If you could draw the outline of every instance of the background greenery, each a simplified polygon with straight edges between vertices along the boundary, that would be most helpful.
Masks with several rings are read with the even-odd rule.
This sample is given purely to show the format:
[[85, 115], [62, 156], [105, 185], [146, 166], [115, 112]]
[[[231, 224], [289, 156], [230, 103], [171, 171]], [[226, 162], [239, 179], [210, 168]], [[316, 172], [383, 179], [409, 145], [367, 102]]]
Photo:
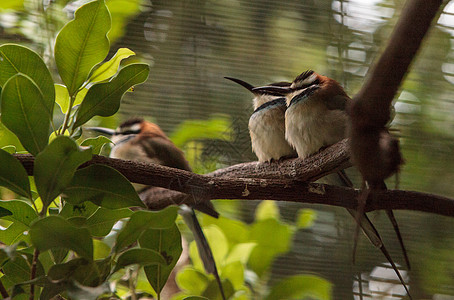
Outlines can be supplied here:
[[[149, 80], [125, 97], [120, 108], [120, 114], [110, 119], [96, 119], [90, 124], [115, 127], [119, 121], [133, 115], [143, 116], [158, 123], [186, 153], [196, 171], [203, 173], [216, 168], [255, 159], [250, 149], [247, 121], [252, 110], [249, 92], [226, 80], [222, 76], [237, 77], [256, 85], [283, 80], [292, 80], [296, 75], [309, 68], [338, 80], [352, 96], [359, 89], [371, 63], [384, 46], [405, 1], [376, 0], [328, 1], [271, 1], [267, 0], [209, 1], [196, 0], [186, 1], [133, 1], [107, 0], [112, 15], [113, 29], [109, 34], [111, 41], [110, 57], [121, 47], [127, 47], [136, 53], [139, 60], [151, 64]], [[399, 131], [406, 163], [400, 176], [400, 188], [427, 192], [454, 197], [453, 172], [454, 123], [453, 113], [454, 54], [453, 50], [454, 2], [444, 1], [443, 9], [415, 61], [395, 101], [396, 115], [392, 125]], [[263, 279], [269, 287], [292, 274], [315, 274], [331, 282], [335, 299], [353, 298], [352, 291], [357, 284], [354, 279], [358, 272], [380, 279], [384, 258], [363, 239], [358, 252], [357, 266], [352, 266], [350, 260], [354, 223], [340, 209], [279, 203], [281, 219], [292, 226], [300, 220], [311, 220], [303, 227], [295, 227], [289, 247], [272, 264], [271, 272]], [[452, 275], [454, 238], [451, 229], [454, 221], [449, 218], [412, 212], [396, 212], [414, 268], [409, 273], [412, 295], [417, 298], [429, 298], [442, 294], [454, 296], [454, 283]], [[52, 71], [57, 71], [51, 56], [56, 34], [83, 1], [64, 1], [4, 0], [0, 5], [0, 43], [13, 42], [29, 46], [42, 55]], [[224, 216], [252, 222], [257, 203], [227, 203], [216, 201]], [[401, 263], [402, 259], [390, 225], [382, 215], [377, 213], [372, 216], [395, 260]], [[1, 128], [0, 147], [18, 142]], [[267, 247], [275, 247], [282, 242], [269, 238]], [[296, 214], [299, 208], [314, 208]]]

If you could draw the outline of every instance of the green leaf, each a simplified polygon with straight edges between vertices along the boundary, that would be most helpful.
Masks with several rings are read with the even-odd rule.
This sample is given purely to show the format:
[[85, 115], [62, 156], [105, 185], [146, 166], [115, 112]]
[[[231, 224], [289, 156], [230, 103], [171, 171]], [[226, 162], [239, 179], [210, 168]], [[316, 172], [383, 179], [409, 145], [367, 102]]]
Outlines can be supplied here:
[[74, 126], [75, 127], [81, 126], [94, 116], [97, 115], [105, 117], [115, 114], [118, 110], [120, 105], [120, 101], [124, 93], [129, 90], [133, 86], [142, 83], [147, 79], [149, 72], [149, 68], [147, 64], [130, 64], [120, 70], [118, 74], [108, 82], [94, 84], [89, 90], [79, 109]]
[[299, 229], [300, 228], [308, 228], [312, 226], [317, 217], [317, 213], [315, 210], [311, 209], [302, 209], [300, 210], [299, 210], [296, 223]]
[[178, 207], [174, 206], [170, 206], [160, 211], [137, 211], [133, 213], [128, 222], [118, 235], [114, 249], [117, 253], [118, 251], [128, 246], [137, 240], [144, 231], [150, 228], [157, 229], [166, 229], [172, 227], [175, 222], [177, 215]]
[[48, 274], [49, 278], [53, 281], [65, 281], [69, 282], [75, 280], [81, 284], [87, 286], [97, 286], [102, 283], [106, 280], [110, 272], [111, 267], [111, 263], [110, 258], [105, 260], [95, 261], [88, 260], [84, 258], [75, 258], [66, 263], [62, 264], [53, 265], [49, 270]]
[[[214, 279], [210, 281], [205, 290], [202, 294], [202, 296], [206, 297], [211, 300], [223, 300], [219, 287], [217, 282]], [[226, 298], [227, 299], [229, 299], [234, 293], [234, 289], [232, 283], [228, 280], [222, 280], [221, 284], [222, 284]]]
[[87, 219], [86, 225], [89, 230], [93, 236], [105, 236], [109, 234], [114, 224], [121, 219], [132, 216], [132, 211], [128, 209], [123, 209], [113, 210], [107, 209], [100, 207], [91, 217]]
[[61, 78], [68, 89], [69, 96], [73, 96], [86, 80], [93, 66], [102, 61], [106, 56], [109, 50], [109, 42], [107, 38], [107, 33], [111, 26], [110, 15], [103, 0], [93, 1], [82, 6], [76, 11], [74, 20], [66, 24], [57, 36], [55, 46], [55, 58], [57, 67]]
[[146, 266], [152, 264], [158, 264], [167, 265], [166, 259], [158, 252], [154, 250], [150, 249], [139, 248], [135, 248], [126, 251], [119, 256], [118, 260], [113, 272], [115, 272], [122, 268], [133, 264], [137, 264], [141, 266]]
[[231, 283], [236, 291], [242, 288], [244, 284], [244, 266], [240, 261], [236, 261], [225, 265], [222, 269], [222, 277], [228, 279]]
[[279, 214], [279, 209], [276, 204], [275, 201], [269, 200], [263, 200], [265, 201], [261, 201], [259, 205], [257, 206], [255, 216], [256, 220], [275, 219], [279, 220], [280, 215]]
[[278, 299], [307, 299], [305, 298], [314, 299], [329, 300], [333, 298], [332, 293], [332, 284], [328, 281], [320, 277], [313, 275], [296, 275], [287, 278], [281, 281], [271, 288], [270, 294], [266, 297], [267, 300]]
[[187, 267], [177, 273], [176, 277], [176, 281], [179, 287], [184, 290], [187, 291], [191, 294], [201, 295], [208, 285], [209, 281], [208, 277], [202, 272], [191, 267]]
[[28, 174], [22, 165], [17, 159], [7, 152], [1, 149], [0, 150], [0, 186], [3, 186], [20, 195], [26, 197], [30, 200], [32, 198], [31, 193], [30, 186], [28, 178]]
[[84, 217], [88, 219], [90, 217], [98, 210], [99, 206], [96, 205], [90, 202], [87, 202], [81, 203], [77, 205], [73, 205], [67, 202], [65, 202], [64, 206], [59, 215], [65, 218], [77, 217], [78, 216]]
[[217, 226], [222, 230], [229, 242], [230, 246], [240, 243], [244, 243], [248, 242], [249, 231], [248, 226], [244, 223], [240, 221], [226, 218], [222, 216], [218, 218], [214, 218], [203, 214], [203, 223], [206, 227], [211, 224], [215, 224]]
[[44, 149], [48, 142], [50, 122], [49, 108], [38, 86], [26, 75], [20, 73], [10, 78], [4, 85], [1, 95], [1, 117], [2, 123], [18, 137], [25, 149], [34, 155], [36, 155]]
[[5, 209], [11, 212], [11, 215], [6, 217], [1, 217], [3, 219], [15, 222], [19, 222], [26, 226], [30, 226], [30, 223], [38, 217], [36, 211], [28, 204], [22, 201], [16, 200], [11, 200], [9, 201], [0, 201], [0, 207]]
[[9, 216], [13, 215], [12, 214], [12, 212], [4, 208], [0, 207], [0, 218], [4, 219], [4, 217]]
[[23, 9], [24, 1], [25, 0], [10, 0], [6, 1], [2, 1], [0, 4], [0, 12], [3, 8], [4, 9], [18, 10]]
[[105, 136], [99, 136], [95, 138], [88, 138], [84, 140], [81, 144], [81, 146], [91, 146], [93, 154], [100, 154], [101, 151], [103, 146], [106, 144], [109, 144], [113, 142]]
[[167, 261], [168, 265], [151, 265], [144, 268], [147, 279], [155, 291], [159, 294], [166, 283], [169, 276], [177, 262], [182, 252], [181, 237], [178, 227], [174, 224], [169, 229], [149, 229], [144, 232], [139, 239], [140, 247], [154, 250], [161, 254]]
[[94, 258], [95, 260], [99, 259], [103, 259], [107, 258], [110, 254], [111, 249], [107, 244], [100, 240], [95, 239], [93, 240], [94, 252]]
[[108, 34], [109, 40], [114, 41], [118, 38], [123, 37], [125, 33], [129, 20], [138, 14], [142, 12], [143, 8], [143, 0], [110, 0], [106, 3], [112, 18], [112, 27]]
[[3, 147], [1, 149], [6, 152], [10, 154], [13, 154], [17, 152], [17, 150], [15, 146], [14, 145], [11, 145]]
[[[66, 86], [59, 84], [55, 84], [56, 102], [60, 107], [63, 113], [67, 113], [69, 110], [70, 98], [69, 93], [66, 87]], [[87, 87], [83, 89], [79, 90], [76, 96], [75, 100], [73, 104], [73, 107], [80, 104], [83, 100], [88, 91]]]
[[258, 244], [250, 242], [252, 243], [243, 243], [237, 244], [233, 246], [228, 255], [228, 256], [225, 261], [226, 264], [239, 261], [244, 264], [246, 264], [249, 259], [250, 255], [252, 251], [256, 246]]
[[89, 230], [85, 228], [78, 228], [74, 226], [66, 220], [58, 216], [49, 216], [32, 223], [29, 234], [35, 247], [41, 251], [45, 251], [52, 248], [59, 247], [72, 250], [81, 256], [92, 261], [93, 255], [93, 242]]
[[34, 173], [35, 182], [39, 194], [45, 206], [48, 206], [70, 183], [77, 168], [83, 163], [91, 159], [92, 155], [90, 149], [82, 150], [71, 138], [64, 136], [60, 136], [51, 142], [49, 146], [35, 158]]
[[220, 139], [226, 141], [231, 140], [232, 136], [232, 125], [230, 120], [228, 116], [224, 115], [218, 115], [208, 120], [186, 120], [179, 124], [177, 128], [170, 137], [177, 147], [182, 147], [188, 142], [197, 139]]
[[29, 227], [19, 222], [15, 222], [11, 224], [5, 229], [0, 231], [0, 241], [5, 244], [7, 245], [11, 245], [23, 239], [23, 233], [29, 229]]
[[26, 47], [15, 44], [6, 44], [1, 46], [0, 47], [0, 86], [4, 87], [5, 84], [10, 78], [19, 73], [25, 74], [27, 76], [34, 82], [43, 98], [43, 105], [46, 111], [46, 116], [50, 119], [52, 115], [55, 96], [53, 81], [51, 74], [43, 60], [37, 53]]
[[76, 171], [72, 180], [68, 187], [64, 190], [64, 195], [68, 202], [74, 205], [86, 201], [90, 201], [98, 205], [106, 208], [115, 209], [129, 207], [145, 207], [131, 183], [120, 173], [114, 169], [108, 166], [95, 164]]
[[205, 297], [199, 296], [189, 296], [182, 299], [185, 300], [210, 300], [210, 299]]
[[112, 58], [108, 61], [102, 64], [93, 72], [89, 78], [89, 81], [94, 83], [106, 80], [110, 78], [117, 73], [119, 67], [122, 60], [136, 54], [128, 48], [120, 48]]
[[7, 276], [9, 280], [16, 284], [23, 282], [24, 282], [30, 279], [30, 267], [26, 260], [21, 256], [16, 256], [15, 260], [10, 260], [3, 265], [2, 268], [2, 272]]
[[249, 239], [257, 243], [257, 246], [253, 249], [248, 262], [249, 267], [260, 277], [269, 269], [274, 258], [278, 255], [287, 252], [289, 249], [292, 233], [290, 227], [281, 223], [275, 219], [266, 219], [261, 221], [254, 223], [251, 228]]

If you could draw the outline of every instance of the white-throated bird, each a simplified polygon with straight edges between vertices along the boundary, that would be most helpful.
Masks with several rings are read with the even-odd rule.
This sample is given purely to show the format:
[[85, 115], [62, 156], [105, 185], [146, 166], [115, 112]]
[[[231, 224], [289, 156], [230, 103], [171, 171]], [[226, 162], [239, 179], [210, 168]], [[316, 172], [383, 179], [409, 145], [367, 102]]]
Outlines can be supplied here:
[[[297, 151], [298, 157], [305, 158], [317, 152], [321, 149], [331, 145], [345, 138], [348, 119], [347, 109], [352, 100], [345, 92], [338, 82], [328, 77], [320, 75], [311, 70], [298, 75], [289, 87], [268, 86], [258, 87], [251, 90], [255, 92], [264, 92], [280, 94], [286, 97], [287, 109], [285, 115], [285, 136], [287, 140]], [[409, 295], [408, 290], [403, 279], [383, 243], [375, 227], [364, 213], [358, 216], [357, 210], [347, 209], [354, 218], [358, 220], [358, 224], [373, 245], [380, 249], [392, 266]], [[323, 178], [322, 182], [352, 187], [351, 183], [343, 170], [335, 174], [331, 174]], [[408, 267], [410, 267], [409, 261], [397, 223], [391, 210], [387, 214], [392, 223], [400, 243]]]
[[[114, 145], [111, 150], [110, 157], [156, 164], [188, 171], [192, 171], [187, 160], [186, 160], [182, 151], [174, 145], [172, 141], [168, 138], [158, 125], [147, 121], [141, 118], [133, 118], [124, 122], [115, 130], [98, 127], [90, 127], [86, 129], [95, 131], [110, 135]], [[213, 274], [219, 286], [222, 297], [225, 300], [224, 292], [214, 259], [211, 249], [198, 221], [194, 209], [198, 210], [217, 218], [219, 214], [214, 209], [210, 202], [203, 202], [202, 203], [191, 205], [192, 207], [185, 205], [180, 205], [180, 214], [193, 234], [201, 260], [207, 273]], [[150, 187], [144, 185], [134, 184], [136, 191], [140, 192]]]
[[[285, 115], [286, 107], [285, 97], [278, 93], [262, 91], [256, 92], [253, 91], [253, 86], [246, 82], [239, 79], [228, 77], [224, 78], [234, 81], [244, 87], [254, 95], [253, 102], [254, 111], [249, 120], [248, 126], [251, 139], [252, 150], [257, 156], [260, 162], [271, 161], [289, 157], [296, 157], [296, 152], [285, 139]], [[270, 86], [277, 86], [288, 87], [292, 83], [286, 82], [271, 83]]]

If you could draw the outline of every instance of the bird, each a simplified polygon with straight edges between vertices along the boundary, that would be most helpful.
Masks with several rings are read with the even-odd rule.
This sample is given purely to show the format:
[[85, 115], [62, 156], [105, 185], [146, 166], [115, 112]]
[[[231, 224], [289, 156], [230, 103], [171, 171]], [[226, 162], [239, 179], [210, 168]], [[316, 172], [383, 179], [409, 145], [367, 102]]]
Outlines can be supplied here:
[[[285, 158], [296, 157], [296, 150], [289, 144], [285, 138], [285, 112], [287, 107], [285, 99], [282, 95], [271, 92], [253, 92], [254, 86], [242, 80], [230, 77], [225, 78], [241, 85], [254, 95], [253, 104], [254, 111], [250, 117], [248, 125], [251, 140], [252, 150], [256, 155], [259, 162], [268, 162], [277, 161]], [[291, 82], [276, 82], [268, 85], [286, 87], [290, 86]]]
[[[347, 112], [352, 100], [347, 94], [339, 83], [333, 79], [319, 74], [311, 70], [307, 70], [296, 77], [289, 86], [284, 87], [278, 86], [265, 86], [253, 88], [252, 91], [256, 93], [263, 92], [285, 95], [287, 108], [285, 115], [285, 138], [295, 149], [299, 158], [306, 158], [329, 146], [338, 142], [346, 137], [346, 129], [349, 117]], [[403, 279], [383, 243], [375, 227], [365, 213], [359, 213], [353, 209], [346, 209], [354, 217], [365, 234], [374, 246], [380, 249], [390, 263], [409, 295], [408, 290]], [[325, 183], [336, 184], [351, 187], [353, 186], [343, 169], [336, 174], [331, 174], [322, 179]], [[396, 221], [392, 211], [387, 212], [398, 238], [408, 267], [410, 267], [406, 250]]]
[[[99, 127], [90, 127], [86, 129], [110, 135], [113, 145], [109, 157], [156, 164], [188, 171], [192, 171], [190, 166], [183, 153], [167, 136], [157, 124], [147, 121], [142, 118], [130, 118], [124, 122], [115, 130]], [[226, 299], [213, 254], [195, 213], [194, 208], [213, 217], [217, 218], [219, 215], [210, 202], [201, 202], [190, 206], [184, 204], [180, 206], [179, 213], [193, 234], [197, 248], [205, 269], [207, 273], [213, 274], [219, 287], [222, 299]], [[151, 187], [145, 185], [133, 183], [134, 188], [139, 193]]]

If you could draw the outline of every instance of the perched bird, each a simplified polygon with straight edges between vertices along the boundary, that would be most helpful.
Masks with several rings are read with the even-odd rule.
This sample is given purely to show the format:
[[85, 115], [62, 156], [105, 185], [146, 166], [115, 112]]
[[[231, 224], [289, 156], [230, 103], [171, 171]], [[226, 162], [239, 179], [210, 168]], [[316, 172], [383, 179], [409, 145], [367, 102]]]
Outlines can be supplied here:
[[[106, 128], [94, 127], [86, 128], [91, 130], [111, 135], [111, 139], [114, 145], [111, 150], [110, 157], [156, 164], [188, 171], [191, 171], [189, 164], [185, 158], [183, 152], [172, 143], [158, 125], [148, 122], [141, 118], [132, 118], [121, 124], [115, 131]], [[222, 297], [225, 300], [225, 296], [211, 249], [199, 223], [193, 208], [203, 212], [214, 217], [220, 216], [214, 209], [211, 203], [203, 202], [204, 203], [195, 204], [190, 207], [186, 205], [180, 205], [180, 214], [189, 228], [192, 232], [202, 261], [207, 272], [214, 275], [220, 289]], [[133, 183], [135, 189], [139, 192], [151, 187]]]
[[[287, 109], [285, 115], [285, 138], [297, 151], [298, 157], [305, 158], [317, 152], [321, 149], [337, 142], [346, 137], [346, 128], [348, 119], [347, 108], [352, 101], [338, 82], [328, 77], [320, 75], [311, 70], [298, 75], [289, 87], [264, 86], [251, 89], [255, 93], [264, 92], [280, 94], [286, 97]], [[348, 209], [349, 213], [357, 220], [359, 225], [372, 244], [379, 248], [391, 264], [403, 285], [408, 293], [405, 283], [383, 243], [375, 227], [364, 213], [358, 216], [357, 210]], [[335, 174], [331, 174], [322, 179], [326, 183], [348, 186], [353, 186], [343, 170]], [[400, 232], [392, 211], [388, 211], [388, 215], [396, 232], [408, 266], [409, 262]]]
[[[289, 157], [296, 157], [296, 152], [285, 139], [285, 115], [286, 107], [285, 97], [272, 92], [257, 92], [251, 91], [254, 87], [248, 83], [236, 78], [224, 77], [241, 85], [254, 94], [253, 103], [254, 111], [250, 117], [248, 125], [251, 139], [252, 149], [257, 156], [260, 162], [271, 161]], [[274, 86], [288, 87], [292, 83], [286, 82], [277, 82], [269, 85]]]

